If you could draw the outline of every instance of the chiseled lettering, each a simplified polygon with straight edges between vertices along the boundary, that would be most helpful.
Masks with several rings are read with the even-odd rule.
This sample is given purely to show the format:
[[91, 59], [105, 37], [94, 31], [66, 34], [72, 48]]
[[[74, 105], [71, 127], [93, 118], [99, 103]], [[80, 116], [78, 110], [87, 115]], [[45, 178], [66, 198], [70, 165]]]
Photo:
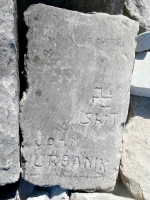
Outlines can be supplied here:
[[59, 161], [58, 158], [58, 156], [56, 155], [49, 155], [49, 165], [52, 166], [57, 166]]
[[79, 156], [75, 156], [73, 159], [72, 166], [74, 168], [79, 168], [80, 167], [80, 163]]
[[91, 168], [91, 160], [87, 157], [85, 157], [84, 162], [85, 169], [86, 168]]
[[36, 150], [35, 159], [34, 165], [40, 167], [42, 167], [44, 159], [44, 155], [42, 151], [43, 150]]
[[62, 162], [62, 166], [67, 166], [68, 165], [70, 161], [70, 157], [67, 155], [63, 155]]

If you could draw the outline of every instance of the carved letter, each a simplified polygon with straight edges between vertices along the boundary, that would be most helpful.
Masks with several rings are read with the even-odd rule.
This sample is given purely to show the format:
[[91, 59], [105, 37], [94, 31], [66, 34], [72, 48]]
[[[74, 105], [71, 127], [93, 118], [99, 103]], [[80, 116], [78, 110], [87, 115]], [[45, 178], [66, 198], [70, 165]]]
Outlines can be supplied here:
[[64, 155], [62, 159], [62, 164], [63, 166], [67, 166], [69, 164], [70, 158], [68, 155]]
[[54, 155], [50, 155], [49, 158], [50, 156], [49, 161], [49, 165], [52, 166], [57, 166], [58, 162], [58, 156]]
[[85, 163], [84, 161], [85, 168], [91, 168], [91, 159], [90, 161], [88, 157], [85, 157]]

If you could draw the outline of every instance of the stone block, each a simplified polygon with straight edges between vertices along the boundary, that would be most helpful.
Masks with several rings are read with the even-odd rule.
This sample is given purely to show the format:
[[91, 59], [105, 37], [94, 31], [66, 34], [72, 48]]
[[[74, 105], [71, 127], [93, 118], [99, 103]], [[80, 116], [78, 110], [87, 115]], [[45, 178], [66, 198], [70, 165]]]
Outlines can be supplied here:
[[143, 96], [150, 97], [150, 76], [149, 78], [150, 72], [150, 52], [138, 52], [140, 53], [136, 53], [134, 68], [132, 77], [131, 86], [131, 93], [132, 95]]
[[0, 0], [0, 98], [1, 96], [0, 105], [0, 185], [4, 185], [9, 183], [16, 182], [18, 179], [20, 174], [19, 153], [19, 133], [18, 116], [19, 110], [18, 77], [17, 55], [16, 51], [15, 30], [14, 9], [15, 11], [14, 4], [13, 0], [4, 1], [6, 0]]
[[129, 198], [117, 196], [112, 194], [104, 193], [88, 193], [90, 194], [86, 193], [88, 194], [84, 193], [73, 193], [71, 196], [70, 200], [133, 200], [133, 198]]
[[150, 31], [146, 31], [148, 32], [145, 32], [141, 34], [138, 35], [136, 39], [137, 43], [136, 52], [140, 52], [145, 51], [150, 49]]
[[131, 98], [131, 118], [130, 118], [125, 130], [123, 137], [123, 150], [121, 164], [121, 176], [124, 183], [128, 188], [136, 200], [149, 200], [150, 198], [150, 178], [149, 180], [150, 174], [150, 146], [149, 148], [150, 140], [150, 136], [149, 132], [150, 128], [150, 98], [133, 96]]
[[126, 9], [128, 13], [128, 16], [132, 18], [134, 20], [138, 21], [140, 25], [140, 28], [141, 32], [146, 31], [146, 30], [149, 31], [150, 29], [150, 4], [149, 0], [126, 0], [125, 5]]
[[94, 14], [85, 14], [61, 9], [49, 6], [39, 4], [30, 7], [25, 13], [25, 20], [29, 30], [27, 35], [28, 41], [28, 51], [26, 59], [27, 73], [27, 78], [29, 87], [21, 102], [21, 110], [20, 119], [23, 138], [22, 148], [23, 164], [23, 171], [22, 176], [28, 181], [36, 185], [42, 186], [46, 186], [58, 185], [63, 188], [72, 189], [89, 189], [93, 190], [98, 189], [109, 191], [113, 189], [117, 178], [120, 159], [122, 140], [122, 131], [127, 116], [129, 100], [130, 84], [135, 53], [136, 44], [135, 39], [138, 29], [139, 24], [123, 16], [112, 16], [104, 13]]

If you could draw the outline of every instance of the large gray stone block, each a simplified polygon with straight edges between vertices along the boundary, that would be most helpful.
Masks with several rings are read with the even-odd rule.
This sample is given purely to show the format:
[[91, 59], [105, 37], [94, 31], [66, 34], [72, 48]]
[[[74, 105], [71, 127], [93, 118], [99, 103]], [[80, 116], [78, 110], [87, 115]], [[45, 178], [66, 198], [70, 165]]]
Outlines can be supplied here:
[[150, 98], [132, 96], [131, 101], [131, 110], [132, 112], [130, 113], [131, 117], [126, 127], [123, 137], [123, 150], [121, 164], [121, 170], [120, 168], [121, 176], [123, 181], [130, 191], [136, 200], [149, 200], [150, 198], [150, 143], [150, 136], [149, 132], [150, 128]]
[[18, 180], [20, 172], [19, 161], [19, 136], [18, 115], [19, 111], [18, 104], [19, 104], [18, 97], [19, 99], [18, 90], [18, 73], [17, 62], [15, 37], [15, 24], [13, 15], [14, 13], [14, 1], [12, 0], [4, 1], [6, 0], [0, 0], [0, 99], [1, 97], [0, 104], [0, 185], [4, 185], [8, 183], [14, 182]]
[[118, 173], [121, 149], [122, 131], [127, 116], [129, 99], [130, 84], [136, 45], [135, 39], [138, 29], [137, 23], [123, 16], [113, 16], [101, 13], [97, 14], [84, 14], [65, 10], [40, 4], [30, 7], [25, 13], [25, 20], [29, 30], [27, 35], [28, 41], [28, 51], [26, 61], [29, 88], [22, 100], [22, 105], [20, 117], [23, 136], [22, 153], [25, 162], [23, 163], [23, 177], [27, 180], [37, 185], [44, 186], [59, 185], [63, 188], [74, 189], [95, 189], [112, 190], [115, 184]]

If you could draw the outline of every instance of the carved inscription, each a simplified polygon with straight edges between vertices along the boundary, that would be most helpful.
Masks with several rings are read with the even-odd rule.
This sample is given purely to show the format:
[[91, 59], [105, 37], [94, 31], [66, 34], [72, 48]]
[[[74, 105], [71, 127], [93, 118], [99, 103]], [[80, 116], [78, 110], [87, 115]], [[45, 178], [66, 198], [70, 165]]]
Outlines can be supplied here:
[[[98, 125], [102, 126], [107, 125], [116, 125], [116, 119], [117, 113], [113, 113], [111, 109], [112, 102], [111, 91], [108, 89], [103, 90], [103, 88], [101, 87], [96, 87], [93, 89], [92, 102], [92, 108], [90, 112], [84, 112], [83, 110], [85, 116], [84, 117], [84, 121], [83, 119], [80, 123], [84, 125]], [[96, 108], [96, 109], [93, 108], [97, 107]]]
[[[102, 159], [96, 157], [84, 156], [80, 156], [64, 154], [62, 155], [55, 152], [55, 151], [48, 155], [45, 155], [42, 152], [38, 151], [36, 153], [34, 165], [37, 167], [54, 167], [58, 166], [60, 167], [64, 167], [68, 169], [79, 169], [77, 168], [84, 169], [91, 169], [97, 172], [99, 172], [104, 173], [106, 169], [106, 164], [107, 166], [108, 162], [107, 160], [103, 161]], [[47, 156], [49, 157], [47, 165], [46, 163], [44, 163], [45, 156], [47, 157]]]

